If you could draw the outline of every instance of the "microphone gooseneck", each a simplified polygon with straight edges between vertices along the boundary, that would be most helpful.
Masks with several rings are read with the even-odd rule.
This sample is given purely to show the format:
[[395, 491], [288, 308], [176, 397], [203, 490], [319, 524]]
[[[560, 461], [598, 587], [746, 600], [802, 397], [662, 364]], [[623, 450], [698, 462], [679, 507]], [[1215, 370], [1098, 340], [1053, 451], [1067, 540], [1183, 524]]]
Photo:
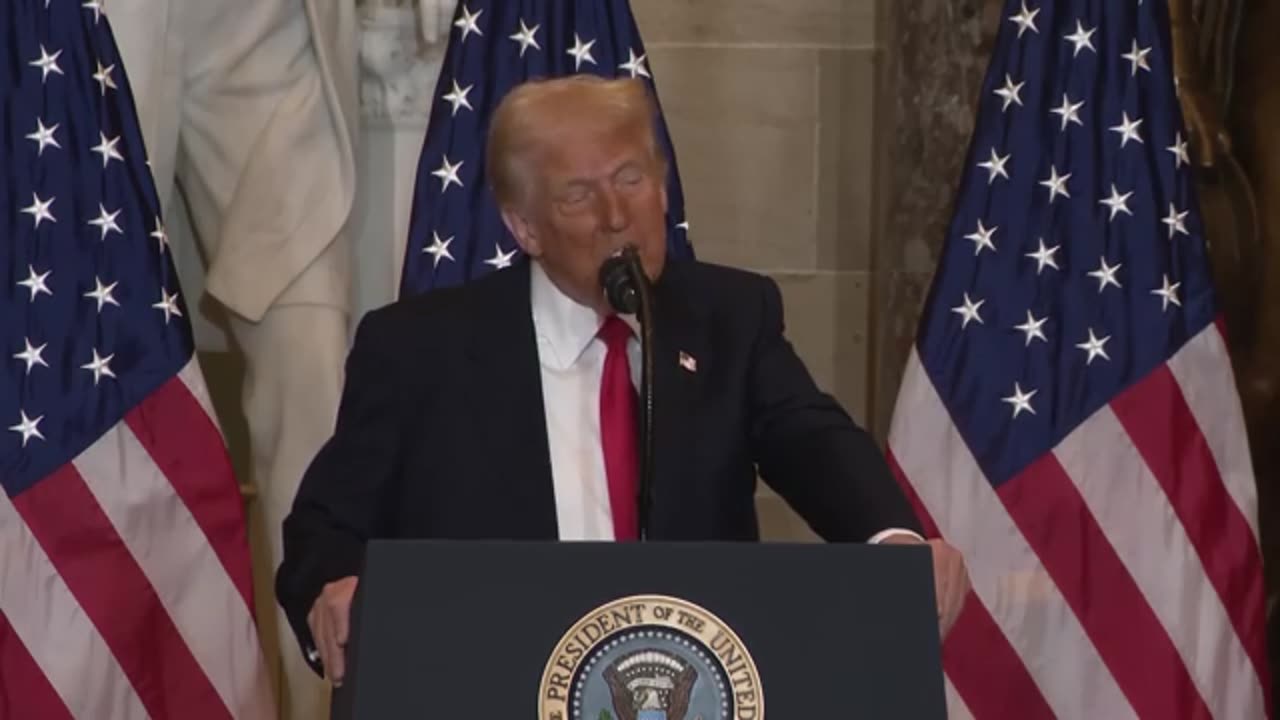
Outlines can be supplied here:
[[642, 541], [649, 539], [654, 460], [653, 420], [654, 416], [653, 371], [653, 327], [651, 285], [639, 257], [638, 251], [634, 246], [628, 245], [605, 261], [600, 269], [600, 283], [612, 308], [619, 313], [637, 315], [641, 328], [640, 336], [642, 353], [640, 393], [641, 409], [640, 425], [639, 482], [637, 502], [639, 536]]

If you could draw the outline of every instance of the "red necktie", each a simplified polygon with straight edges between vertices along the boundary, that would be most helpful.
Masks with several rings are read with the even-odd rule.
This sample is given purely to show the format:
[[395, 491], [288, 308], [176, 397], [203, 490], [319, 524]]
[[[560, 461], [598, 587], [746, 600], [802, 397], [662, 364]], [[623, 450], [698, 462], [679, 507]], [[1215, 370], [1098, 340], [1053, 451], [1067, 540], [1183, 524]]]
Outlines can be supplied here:
[[632, 335], [630, 327], [616, 315], [607, 318], [597, 334], [606, 343], [607, 351], [602, 375], [600, 393], [600, 427], [610, 501], [616, 539], [622, 541], [638, 539], [638, 512], [637, 507], [638, 475], [637, 400], [632, 383], [626, 344]]

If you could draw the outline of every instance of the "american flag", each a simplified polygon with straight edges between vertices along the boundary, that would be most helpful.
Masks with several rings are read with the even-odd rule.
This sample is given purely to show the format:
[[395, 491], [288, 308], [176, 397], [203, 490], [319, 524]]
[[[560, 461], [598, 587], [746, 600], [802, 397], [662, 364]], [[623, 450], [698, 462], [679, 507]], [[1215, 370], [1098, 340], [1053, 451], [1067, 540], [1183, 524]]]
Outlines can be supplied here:
[[241, 499], [194, 355], [187, 307], [181, 297], [129, 87], [101, 0], [6, 0], [0, 13], [0, 63], [0, 216], [6, 228], [0, 260], [0, 618], [0, 717], [17, 719], [269, 718], [274, 712], [252, 613], [251, 573]]
[[[432, 112], [419, 163], [400, 293], [407, 296], [436, 288], [457, 285], [494, 270], [509, 267], [520, 251], [504, 225], [483, 171], [486, 133], [492, 113], [511, 87], [530, 79], [590, 73], [608, 77], [624, 76], [645, 79], [653, 90], [654, 78], [628, 0], [473, 0], [459, 3], [436, 89]], [[677, 164], [664, 119], [658, 118], [659, 141], [670, 162], [668, 185], [668, 256], [673, 259], [692, 257]]]
[[892, 462], [926, 526], [964, 552], [975, 588], [943, 651], [952, 717], [1003, 718], [1260, 718], [1269, 716], [1261, 566], [1254, 480], [1240, 406], [1211, 282], [1206, 245], [1175, 85], [1167, 3], [1136, 0], [1007, 0], [954, 212], [896, 406], [889, 441]]

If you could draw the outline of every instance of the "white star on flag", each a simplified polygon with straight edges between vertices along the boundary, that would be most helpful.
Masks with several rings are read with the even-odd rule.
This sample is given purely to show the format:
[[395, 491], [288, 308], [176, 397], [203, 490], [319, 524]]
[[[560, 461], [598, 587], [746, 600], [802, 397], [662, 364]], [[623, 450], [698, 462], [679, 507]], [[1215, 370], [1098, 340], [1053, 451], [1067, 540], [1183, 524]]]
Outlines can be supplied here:
[[963, 319], [962, 328], [966, 328], [970, 321], [974, 320], [983, 325], [983, 321], [979, 313], [979, 309], [985, 300], [979, 299], [976, 303], [971, 300], [967, 291], [964, 295], [964, 301], [963, 305], [952, 308], [952, 311], [961, 315]]
[[1132, 213], [1127, 204], [1129, 198], [1133, 195], [1132, 191], [1122, 194], [1119, 193], [1114, 182], [1111, 186], [1111, 196], [1100, 201], [1100, 204], [1107, 205], [1110, 209], [1110, 214], [1109, 221], [1114, 219], [1118, 212], [1123, 212], [1132, 216]]
[[1055, 245], [1051, 248], [1047, 248], [1042, 238], [1040, 238], [1037, 252], [1027, 253], [1025, 256], [1037, 260], [1037, 275], [1040, 275], [1045, 267], [1049, 266], [1060, 270], [1053, 256], [1058, 250], [1060, 246]]
[[1180, 307], [1181, 303], [1176, 292], [1182, 283], [1171, 283], [1167, 274], [1162, 275], [1162, 288], [1153, 289], [1150, 293], [1162, 297], [1162, 311], [1167, 311], [1170, 303]]
[[465, 107], [470, 110], [474, 110], [467, 97], [475, 85], [469, 85], [465, 88], [460, 88], [455, 78], [452, 82], [452, 91], [442, 97], [452, 105], [452, 115], [455, 116], [461, 107]]
[[1064, 39], [1073, 43], [1075, 47], [1073, 57], [1078, 57], [1080, 51], [1086, 47], [1093, 51], [1096, 55], [1096, 48], [1092, 43], [1091, 38], [1098, 28], [1085, 29], [1081, 21], [1077, 20], [1076, 27], [1076, 33], [1064, 36]]
[[1153, 48], [1140, 49], [1137, 40], [1133, 39], [1131, 52], [1121, 56], [1130, 62], [1132, 67], [1132, 76], [1136, 76], [1140, 68], [1149, 72], [1151, 69], [1146, 58]]
[[457, 184], [460, 188], [464, 186], [459, 177], [458, 172], [463, 165], [465, 161], [460, 161], [456, 164], [450, 164], [447, 154], [445, 155], [440, 168], [432, 172], [432, 175], [442, 180], [442, 193], [448, 190], [450, 184]]
[[21, 360], [27, 365], [25, 371], [28, 375], [35, 365], [40, 365], [44, 367], [48, 367], [47, 362], [43, 359], [42, 353], [47, 346], [47, 342], [37, 347], [33, 346], [29, 338], [24, 338], [25, 349], [21, 352], [14, 354], [14, 358]]
[[30, 438], [35, 437], [41, 440], [45, 440], [45, 438], [40, 432], [38, 428], [39, 423], [43, 420], [43, 416], [39, 416], [33, 419], [28, 417], [24, 410], [20, 410], [21, 419], [19, 423], [7, 429], [22, 434], [22, 447], [25, 448]]
[[51, 269], [41, 274], [37, 274], [32, 265], [28, 265], [29, 275], [27, 279], [18, 282], [18, 285], [27, 287], [30, 293], [29, 302], [34, 302], [35, 298], [42, 292], [52, 296], [52, 292], [48, 287], [46, 281], [51, 274]]
[[423, 249], [423, 252], [433, 256], [433, 267], [438, 267], [440, 262], [444, 257], [451, 261], [455, 261], [449, 250], [449, 246], [454, 240], [453, 235], [446, 239], [442, 240], [437, 233], [433, 231], [433, 243]]
[[1077, 344], [1076, 347], [1086, 351], [1088, 355], [1086, 362], [1088, 366], [1096, 357], [1100, 356], [1109, 362], [1110, 358], [1105, 351], [1104, 346], [1109, 340], [1111, 336], [1105, 336], [1101, 338], [1096, 337], [1093, 329], [1090, 327], [1088, 331], [1089, 337], [1087, 341]]
[[484, 262], [498, 270], [510, 267], [513, 259], [517, 253], [517, 249], [513, 249], [504, 253], [500, 245], [495, 244], [495, 252], [494, 256], [485, 260]]
[[965, 239], [972, 240], [975, 244], [975, 256], [979, 254], [984, 247], [989, 248], [993, 253], [997, 250], [992, 238], [999, 227], [985, 228], [981, 219], [979, 219], [977, 229], [972, 233], [965, 236]]
[[1185, 226], [1185, 221], [1189, 213], [1189, 209], [1179, 212], [1173, 202], [1169, 203], [1169, 215], [1162, 219], [1162, 223], [1166, 224], [1169, 228], [1169, 238], [1173, 239], [1177, 233], [1190, 234]]
[[1007, 111], [1009, 105], [1015, 103], [1021, 107], [1022, 103], [1020, 96], [1021, 88], [1025, 85], [1025, 81], [1014, 84], [1010, 75], [1006, 73], [1004, 86], [995, 90], [993, 93], [1003, 98], [1002, 111]]
[[172, 316], [176, 315], [181, 317], [182, 313], [177, 303], [178, 297], [177, 293], [170, 294], [163, 288], [161, 288], [161, 300], [150, 307], [161, 310], [165, 316], [165, 324], [168, 325]]
[[35, 61], [31, 61], [29, 65], [40, 68], [42, 72], [42, 82], [47, 81], [47, 77], [52, 72], [62, 75], [66, 75], [59, 66], [57, 62], [58, 58], [61, 54], [62, 50], [55, 51], [51, 56], [47, 51], [44, 45], [40, 44], [41, 57]]
[[1025, 345], [1029, 347], [1034, 338], [1038, 338], [1047, 343], [1047, 338], [1043, 332], [1043, 325], [1047, 322], [1048, 316], [1039, 319], [1035, 318], [1031, 311], [1028, 309], [1026, 313], [1027, 319], [1025, 323], [1015, 326], [1014, 329], [1021, 331], [1026, 335]]
[[580, 70], [581, 66], [584, 61], [593, 65], [597, 64], [591, 52], [596, 40], [592, 40], [584, 44], [582, 40], [576, 32], [574, 46], [566, 52], [575, 58], [575, 71]]
[[1018, 37], [1021, 39], [1025, 31], [1029, 29], [1038, 34], [1039, 31], [1035, 24], [1035, 18], [1040, 11], [1040, 7], [1033, 11], [1028, 9], [1025, 0], [1022, 1], [1020, 13], [1009, 17], [1009, 20], [1013, 22], [1019, 26]]
[[57, 123], [50, 127], [43, 126], [42, 118], [37, 118], [37, 129], [24, 137], [38, 143], [38, 149], [37, 153], [38, 157], [42, 156], [44, 150], [47, 146], [51, 146], [61, 149], [61, 145], [57, 141], [54, 134], [60, 125]]
[[1049, 188], [1050, 192], [1049, 201], [1051, 205], [1059, 194], [1069, 199], [1070, 195], [1066, 187], [1067, 180], [1071, 177], [1071, 173], [1059, 176], [1055, 166], [1051, 166], [1051, 173], [1049, 178], [1040, 182], [1039, 184]]
[[1002, 401], [1013, 405], [1013, 417], [1016, 418], [1024, 410], [1035, 415], [1035, 411], [1030, 404], [1031, 399], [1039, 390], [1033, 389], [1025, 393], [1021, 389], [1020, 384], [1015, 382], [1014, 394], [1008, 397], [1002, 398]]
[[461, 40], [464, 44], [469, 35], [473, 33], [479, 36], [484, 36], [478, 25], [478, 20], [483, 13], [484, 9], [472, 14], [466, 4], [462, 5], [462, 16], [454, 22], [454, 26], [462, 29], [462, 35]]
[[107, 376], [112, 378], [116, 377], [114, 373], [109, 366], [110, 361], [114, 358], [114, 353], [105, 357], [100, 357], [96, 347], [92, 351], [93, 359], [88, 363], [79, 367], [92, 372], [94, 376], [94, 385], [98, 385], [102, 376]]
[[23, 213], [32, 215], [34, 219], [34, 227], [39, 228], [41, 222], [46, 219], [52, 222], [56, 222], [56, 218], [51, 214], [50, 207], [56, 198], [51, 197], [47, 200], [41, 200], [37, 194], [33, 192], [32, 194], [33, 200], [32, 205], [21, 209]]
[[120, 306], [112, 294], [119, 282], [114, 282], [109, 285], [105, 286], [98, 277], [95, 277], [95, 289], [84, 294], [83, 296], [96, 300], [98, 313], [101, 313], [104, 304], [110, 304]]
[[646, 55], [636, 56], [634, 49], [629, 49], [629, 61], [618, 65], [619, 69], [627, 71], [633, 79], [639, 76], [650, 78], [652, 77], [645, 64]]
[[1180, 131], [1175, 134], [1175, 141], [1174, 145], [1168, 147], [1167, 150], [1175, 155], [1175, 169], [1180, 169], [1183, 164], [1190, 164], [1188, 149], [1188, 144], [1182, 137]]
[[82, 4], [83, 8], [94, 11], [94, 21], [95, 25], [99, 22], [104, 10], [102, 0], [88, 0]]
[[1062, 105], [1057, 108], [1054, 108], [1051, 112], [1061, 117], [1061, 130], [1065, 131], [1069, 123], [1073, 123], [1083, 126], [1083, 123], [1079, 116], [1079, 110], [1084, 107], [1085, 103], [1083, 100], [1076, 103], [1071, 102], [1068, 95], [1064, 92], [1063, 97]]
[[107, 89], [118, 89], [114, 81], [111, 76], [111, 73], [114, 69], [114, 64], [104, 67], [97, 61], [97, 72], [92, 76], [94, 80], [98, 82], [100, 86], [101, 93], [104, 97]]
[[538, 50], [542, 49], [536, 39], [536, 34], [541, 25], [536, 25], [530, 29], [522, 18], [519, 23], [521, 27], [520, 31], [508, 37], [520, 44], [520, 57], [523, 58], [525, 53], [530, 46]]
[[1122, 266], [1121, 262], [1114, 266], [1109, 266], [1105, 257], [1100, 257], [1100, 268], [1087, 274], [1099, 280], [1099, 294], [1109, 285], [1113, 285], [1118, 288], [1122, 288], [1120, 282], [1116, 279], [1115, 274]]
[[1139, 126], [1144, 122], [1141, 118], [1131, 121], [1127, 113], [1124, 111], [1122, 123], [1119, 125], [1111, 127], [1110, 130], [1121, 134], [1121, 148], [1125, 147], [1128, 141], [1132, 139], [1139, 143], [1144, 143], [1138, 131]]
[[977, 165], [989, 171], [988, 184], [992, 184], [998, 175], [1009, 180], [1009, 176], [1005, 166], [1008, 161], [1011, 157], [1011, 153], [1003, 156], [999, 156], [994, 146], [990, 150], [990, 159]]
[[109, 139], [104, 134], [100, 132], [100, 143], [96, 146], [91, 147], [91, 151], [101, 154], [103, 159], [103, 167], [106, 168], [112, 159], [123, 162], [123, 157], [119, 152], [116, 147], [120, 140], [120, 136]]
[[122, 213], [119, 209], [112, 213], [107, 212], [104, 205], [100, 204], [100, 214], [98, 218], [88, 221], [88, 224], [99, 227], [101, 231], [101, 238], [104, 242], [110, 230], [118, 233], [123, 234], [122, 230], [115, 220]]
[[155, 229], [148, 235], [157, 240], [160, 252], [163, 254], [168, 243], [168, 236], [158, 215], [155, 219]]

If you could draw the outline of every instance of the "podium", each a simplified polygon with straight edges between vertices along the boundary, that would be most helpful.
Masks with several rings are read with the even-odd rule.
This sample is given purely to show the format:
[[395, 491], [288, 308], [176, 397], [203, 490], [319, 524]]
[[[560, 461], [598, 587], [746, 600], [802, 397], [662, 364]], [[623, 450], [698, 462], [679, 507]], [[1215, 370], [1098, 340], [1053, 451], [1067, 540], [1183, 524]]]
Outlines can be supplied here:
[[332, 717], [341, 720], [401, 718], [464, 720], [809, 720], [869, 718], [943, 719], [946, 715], [930, 552], [926, 546], [875, 546], [852, 544], [459, 542], [398, 540], [371, 542], [353, 608], [346, 683], [334, 691]]

